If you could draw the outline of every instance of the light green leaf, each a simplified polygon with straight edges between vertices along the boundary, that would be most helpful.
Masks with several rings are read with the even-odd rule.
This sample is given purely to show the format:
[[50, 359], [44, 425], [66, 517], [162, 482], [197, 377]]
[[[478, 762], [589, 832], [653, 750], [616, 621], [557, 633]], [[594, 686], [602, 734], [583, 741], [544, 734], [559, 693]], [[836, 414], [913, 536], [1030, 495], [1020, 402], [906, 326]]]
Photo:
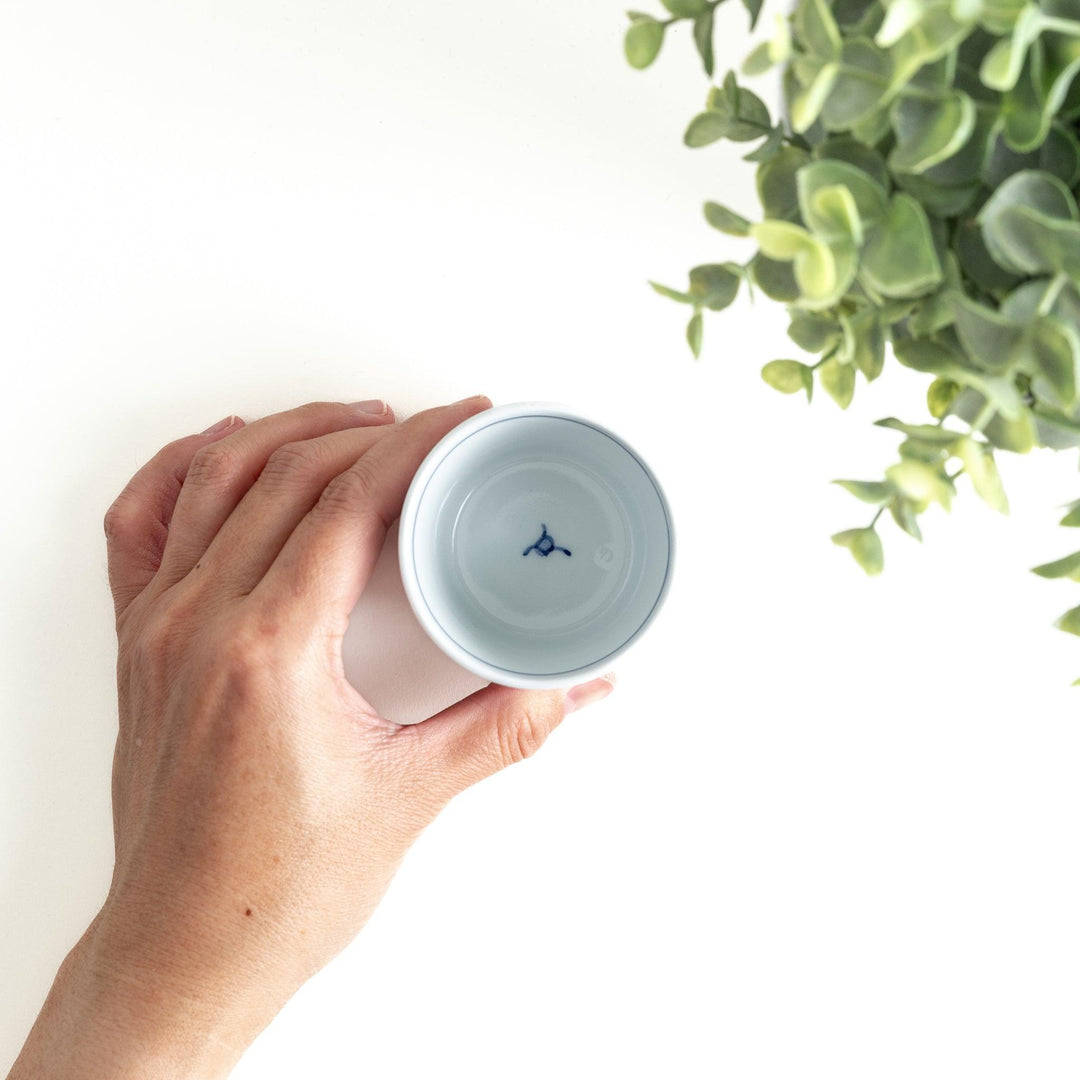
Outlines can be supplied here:
[[976, 493], [993, 509], [1003, 514], [1008, 514], [1008, 502], [991, 450], [976, 440], [968, 436], [959, 439], [952, 451], [961, 461], [967, 474], [971, 480]]
[[1074, 503], [1068, 513], [1060, 520], [1059, 525], [1067, 527], [1080, 527], [1080, 504]]
[[699, 148], [710, 144], [726, 137], [730, 128], [730, 119], [722, 114], [712, 111], [706, 111], [699, 114], [692, 119], [684, 134], [684, 144], [692, 148]]
[[886, 478], [907, 497], [917, 503], [937, 502], [946, 510], [950, 510], [952, 491], [952, 486], [939, 470], [924, 462], [909, 458], [889, 467], [886, 471]]
[[1025, 5], [1009, 33], [995, 44], [985, 56], [980, 69], [980, 77], [983, 83], [992, 89], [1003, 92], [1011, 89], [1016, 83], [1021, 73], [1029, 46], [1040, 34], [1043, 24], [1043, 17], [1037, 6], [1029, 3]]
[[664, 27], [659, 21], [645, 16], [634, 20], [626, 32], [624, 46], [627, 59], [631, 66], [639, 70], [644, 69], [651, 65], [658, 55], [663, 43]]
[[925, 16], [928, 3], [924, 0], [892, 0], [885, 3], [886, 11], [884, 20], [877, 34], [876, 41], [883, 47], [891, 46], [918, 25]]
[[974, 103], [968, 95], [960, 91], [953, 91], [935, 102], [912, 97], [903, 97], [896, 102], [891, 111], [891, 121], [897, 137], [897, 145], [889, 156], [889, 164], [894, 171], [920, 174], [958, 153], [970, 138], [975, 128], [976, 112]]
[[911, 196], [899, 192], [891, 200], [885, 222], [882, 227], [870, 233], [863, 254], [860, 273], [873, 290], [886, 297], [910, 297], [924, 295], [941, 283], [943, 275], [925, 211]]
[[[1071, 634], [1080, 635], [1080, 606], [1070, 609], [1055, 622], [1055, 627]], [[1079, 679], [1072, 685], [1080, 685], [1080, 679]]]
[[826, 241], [842, 240], [860, 247], [863, 241], [863, 225], [854, 199], [849, 189], [841, 185], [818, 188], [808, 200], [806, 219], [808, 225]]
[[695, 358], [700, 358], [703, 335], [703, 321], [701, 312], [699, 311], [694, 313], [687, 325], [686, 334], [687, 341]]
[[[1076, 328], [1063, 320], [1050, 316], [1042, 316], [1029, 325], [1018, 348], [1025, 366], [1029, 372], [1038, 376], [1036, 391], [1041, 396], [1048, 396], [1064, 408], [1073, 407], [1077, 396], [1077, 364], [1080, 359], [1080, 338]], [[1044, 394], [1043, 379], [1050, 394]]]
[[810, 353], [822, 353], [837, 340], [842, 331], [840, 324], [832, 317], [795, 309], [789, 309], [790, 323], [787, 335], [801, 348]]
[[916, 439], [939, 448], [951, 448], [956, 440], [963, 437], [963, 433], [954, 431], [938, 425], [913, 425], [903, 423], [897, 419], [891, 417], [874, 422], [876, 426], [898, 431], [910, 438]]
[[762, 378], [767, 384], [785, 394], [798, 393], [801, 389], [806, 392], [808, 401], [812, 399], [813, 383], [813, 376], [811, 368], [800, 362], [793, 360], [775, 360], [766, 364], [761, 371]]
[[757, 163], [770, 160], [780, 152], [783, 146], [784, 138], [784, 128], [779, 124], [769, 132], [765, 140], [756, 148], [742, 157], [744, 161]]
[[961, 389], [959, 385], [947, 379], [937, 378], [929, 386], [927, 392], [927, 404], [929, 412], [938, 420], [948, 414], [955, 399]]
[[861, 568], [870, 576], [880, 574], [884, 565], [882, 545], [876, 531], [872, 528], [867, 528], [847, 530], [833, 535], [832, 540], [836, 545], [847, 548]]
[[750, 233], [757, 241], [763, 254], [772, 259], [792, 261], [796, 280], [803, 295], [812, 300], [829, 297], [835, 290], [837, 283], [837, 267], [833, 253], [827, 244], [800, 226], [780, 221], [766, 221], [751, 226]]
[[803, 165], [796, 174], [796, 191], [801, 215], [809, 223], [813, 213], [812, 201], [815, 195], [826, 188], [842, 187], [847, 190], [854, 201], [858, 215], [864, 226], [869, 227], [883, 222], [888, 213], [888, 196], [884, 187], [864, 170], [842, 160], [826, 159]]
[[879, 505], [888, 501], [893, 496], [893, 489], [889, 484], [882, 482], [875, 482], [851, 480], [835, 480], [831, 482], [842, 487], [862, 501], [870, 504]]
[[855, 368], [849, 364], [841, 364], [835, 356], [824, 362], [818, 370], [821, 384], [826, 391], [842, 409], [846, 409], [853, 399], [855, 387]]
[[[822, 65], [809, 84], [799, 91], [791, 102], [790, 112], [792, 128], [799, 133], [806, 132], [818, 118], [839, 74], [839, 63], [831, 62]], [[818, 3], [822, 0], [809, 0]]]

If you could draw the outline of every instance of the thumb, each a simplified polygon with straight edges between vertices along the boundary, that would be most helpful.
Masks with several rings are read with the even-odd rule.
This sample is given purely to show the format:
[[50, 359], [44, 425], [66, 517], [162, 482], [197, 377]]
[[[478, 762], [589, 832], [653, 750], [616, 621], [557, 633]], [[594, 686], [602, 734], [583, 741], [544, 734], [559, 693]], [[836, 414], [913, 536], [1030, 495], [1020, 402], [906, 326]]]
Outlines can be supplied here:
[[568, 713], [605, 698], [614, 687], [615, 675], [611, 673], [569, 689], [527, 690], [492, 684], [455, 703], [415, 727], [417, 749], [429, 768], [433, 769], [447, 787], [446, 795], [450, 797], [499, 770], [533, 756]]

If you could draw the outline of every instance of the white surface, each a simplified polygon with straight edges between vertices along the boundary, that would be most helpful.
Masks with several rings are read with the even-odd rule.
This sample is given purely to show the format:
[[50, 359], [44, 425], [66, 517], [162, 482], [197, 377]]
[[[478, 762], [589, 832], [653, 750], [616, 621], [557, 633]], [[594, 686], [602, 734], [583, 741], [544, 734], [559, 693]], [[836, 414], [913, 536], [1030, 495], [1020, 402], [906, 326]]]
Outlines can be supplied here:
[[[468, 792], [424, 835], [361, 938], [299, 994], [251, 1051], [237, 1077], [727, 1077], [747, 1080], [1075, 1076], [1080, 954], [1080, 806], [1079, 643], [1048, 626], [1077, 597], [1071, 586], [1035, 580], [1025, 568], [1070, 549], [1054, 525], [1056, 504], [1080, 494], [1075, 455], [1004, 461], [1014, 515], [998, 519], [963, 491], [952, 515], [928, 513], [924, 547], [885, 528], [887, 574], [868, 582], [827, 536], [868, 516], [831, 478], [879, 476], [898, 440], [868, 421], [896, 412], [918, 419], [924, 378], [892, 369], [846, 413], [777, 396], [757, 376], [762, 361], [791, 353], [778, 312], [764, 303], [707, 320], [704, 360], [694, 365], [681, 339], [685, 312], [648, 292], [646, 277], [679, 284], [687, 266], [742, 253], [699, 220], [707, 196], [753, 210], [751, 175], [729, 148], [686, 151], [678, 140], [706, 90], [683, 31], [648, 74], [629, 71], [621, 58], [622, 3], [565, 0], [384, 4], [282, 0], [163, 3], [36, 1], [0, 11], [0, 214], [7, 457], [3, 543], [3, 722], [0, 746], [0, 1064], [13, 1057], [61, 958], [103, 899], [111, 858], [109, 778], [114, 723], [113, 648], [100, 518], [123, 482], [162, 443], [236, 410], [248, 418], [310, 399], [386, 396], [402, 411], [483, 391], [498, 401], [556, 398], [603, 418], [647, 455], [679, 510], [679, 573], [667, 607], [608, 701], [570, 719], [537, 758]], [[745, 53], [744, 12], [733, 2], [721, 9], [721, 60]]]
[[654, 474], [623, 438], [595, 420], [557, 403], [519, 402], [496, 406], [461, 423], [435, 446], [416, 472], [402, 508], [399, 545], [400, 576], [414, 616], [439, 646], [462, 667], [492, 681], [519, 687], [570, 686], [611, 670], [653, 625], [671, 585], [675, 550], [673, 516]]

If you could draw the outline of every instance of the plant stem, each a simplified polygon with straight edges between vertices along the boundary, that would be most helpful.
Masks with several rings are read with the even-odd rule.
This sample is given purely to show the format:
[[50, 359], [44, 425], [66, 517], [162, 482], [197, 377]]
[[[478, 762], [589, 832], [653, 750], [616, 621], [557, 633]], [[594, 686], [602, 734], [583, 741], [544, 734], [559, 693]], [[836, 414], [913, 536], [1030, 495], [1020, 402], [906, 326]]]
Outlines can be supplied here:
[[972, 433], [982, 433], [984, 428], [994, 416], [996, 412], [996, 408], [993, 402], [987, 401], [971, 426]]
[[877, 511], [868, 528], [874, 528], [874, 527], [886, 508], [883, 504]]

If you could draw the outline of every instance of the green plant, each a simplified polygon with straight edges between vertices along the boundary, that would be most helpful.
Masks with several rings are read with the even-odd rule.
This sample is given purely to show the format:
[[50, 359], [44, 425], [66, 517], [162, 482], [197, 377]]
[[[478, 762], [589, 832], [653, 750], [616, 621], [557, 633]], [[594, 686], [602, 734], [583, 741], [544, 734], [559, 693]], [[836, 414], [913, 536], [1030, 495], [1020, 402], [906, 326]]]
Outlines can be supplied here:
[[[686, 336], [696, 358], [701, 353], [704, 311], [727, 308], [744, 284], [787, 306], [790, 338], [816, 362], [780, 358], [764, 365], [763, 380], [781, 392], [813, 394], [815, 381], [844, 409], [855, 394], [858, 372], [869, 382], [880, 376], [889, 351], [900, 365], [931, 376], [926, 395], [931, 423], [877, 422], [903, 435], [898, 460], [880, 481], [836, 481], [875, 509], [871, 523], [833, 536], [870, 575], [884, 567], [877, 522], [886, 509], [902, 530], [921, 540], [918, 516], [933, 502], [948, 508], [961, 472], [994, 510], [1008, 512], [993, 450], [1025, 453], [1034, 447], [1080, 447], [1080, 211], [1080, 2], [1076, 0], [796, 0], [790, 19], [777, 19], [773, 36], [753, 49], [742, 68], [747, 76], [781, 66], [785, 116], [774, 120], [762, 99], [729, 72], [685, 131], [685, 144], [698, 148], [722, 140], [757, 144], [744, 158], [755, 163], [762, 219], [755, 221], [716, 201], [704, 204], [705, 220], [720, 232], [756, 242], [752, 258], [694, 267], [686, 291], [652, 283], [657, 292], [692, 308]], [[670, 26], [688, 20], [706, 74], [713, 76], [712, 17], [721, 0], [662, 0], [669, 18], [631, 11], [625, 45], [628, 61], [640, 69], [654, 62]], [[1080, 579], [1079, 552], [1035, 569], [1043, 577]], [[1080, 635], [1080, 606], [1058, 620], [1059, 628]], [[1060, 523], [1080, 527], [1080, 500]], [[754, 29], [761, 0], [744, 0]]]

